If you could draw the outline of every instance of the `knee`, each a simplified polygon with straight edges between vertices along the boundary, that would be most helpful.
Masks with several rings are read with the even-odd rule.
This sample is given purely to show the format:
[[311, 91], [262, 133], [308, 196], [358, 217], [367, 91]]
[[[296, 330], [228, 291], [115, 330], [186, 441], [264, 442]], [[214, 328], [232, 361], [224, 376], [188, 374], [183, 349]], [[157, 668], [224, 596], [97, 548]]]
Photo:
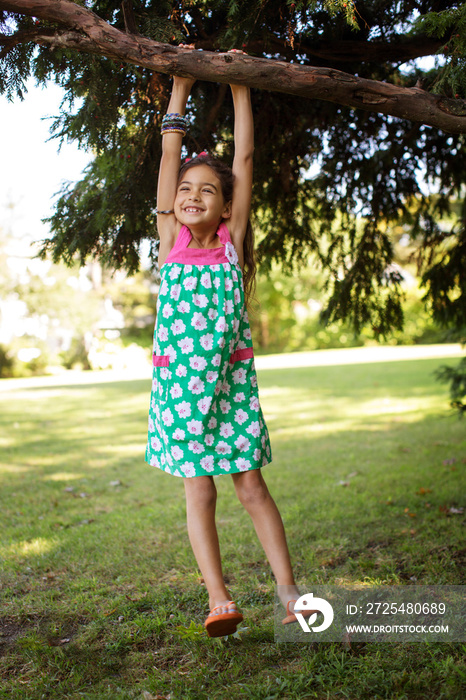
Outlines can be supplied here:
[[186, 500], [188, 505], [206, 510], [216, 507], [217, 493], [216, 487], [212, 479], [206, 476], [207, 477], [194, 477], [185, 481], [185, 486]]
[[[241, 503], [248, 511], [256, 508], [264, 504], [270, 497], [268, 489], [262, 478], [255, 478], [255, 474], [253, 477], [240, 480], [235, 484], [238, 498]], [[245, 476], [252, 474], [251, 472], [243, 474]]]

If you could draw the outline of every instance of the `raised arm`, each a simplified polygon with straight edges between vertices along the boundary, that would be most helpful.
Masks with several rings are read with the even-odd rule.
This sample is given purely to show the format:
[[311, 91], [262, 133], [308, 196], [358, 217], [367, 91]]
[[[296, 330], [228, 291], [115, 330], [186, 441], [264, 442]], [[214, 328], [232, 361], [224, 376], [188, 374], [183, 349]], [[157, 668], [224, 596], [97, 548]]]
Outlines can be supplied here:
[[[178, 175], [181, 160], [182, 134], [177, 132], [169, 132], [162, 135], [162, 154], [159, 172], [157, 195], [157, 212], [172, 212], [176, 194]], [[175, 242], [179, 229], [179, 225], [173, 213], [157, 213], [157, 226], [160, 238], [159, 257], [159, 268], [163, 265]], [[173, 82], [173, 86], [167, 114], [177, 113], [184, 116], [188, 99], [194, 80], [175, 76]]]
[[232, 213], [229, 223], [231, 237], [240, 258], [242, 260], [243, 243], [250, 212], [252, 185], [254, 140], [254, 129], [250, 95], [250, 88], [243, 86], [231, 85], [234, 107], [235, 120], [234, 125], [234, 143], [235, 147], [233, 165], [233, 171], [235, 178], [232, 207]]

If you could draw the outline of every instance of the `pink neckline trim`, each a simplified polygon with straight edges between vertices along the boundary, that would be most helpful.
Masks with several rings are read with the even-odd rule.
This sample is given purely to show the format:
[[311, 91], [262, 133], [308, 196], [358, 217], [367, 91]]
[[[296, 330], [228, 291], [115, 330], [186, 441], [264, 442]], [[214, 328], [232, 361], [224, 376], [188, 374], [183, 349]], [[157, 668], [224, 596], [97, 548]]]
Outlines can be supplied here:
[[201, 265], [207, 265], [228, 263], [229, 261], [225, 254], [225, 243], [231, 243], [230, 233], [223, 221], [216, 232], [223, 246], [217, 248], [205, 249], [187, 248], [192, 239], [191, 233], [187, 227], [183, 225], [179, 233], [174, 246], [167, 258], [164, 264], [171, 263], [177, 263]]

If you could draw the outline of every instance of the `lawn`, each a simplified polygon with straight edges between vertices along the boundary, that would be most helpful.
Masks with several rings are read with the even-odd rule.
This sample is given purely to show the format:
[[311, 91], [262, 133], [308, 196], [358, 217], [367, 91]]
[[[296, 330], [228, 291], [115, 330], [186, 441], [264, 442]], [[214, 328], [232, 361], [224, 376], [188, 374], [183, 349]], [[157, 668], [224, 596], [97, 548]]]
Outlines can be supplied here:
[[[23, 387], [3, 384], [0, 429], [1, 458], [0, 698], [31, 700], [40, 698], [222, 700], [226, 698], [297, 700], [302, 698], [399, 699], [463, 698], [465, 693], [464, 646], [448, 644], [275, 644], [273, 621], [274, 581], [248, 517], [236, 500], [230, 478], [218, 477], [218, 523], [227, 582], [246, 619], [238, 638], [210, 640], [201, 628], [207, 612], [207, 594], [192, 556], [186, 533], [183, 482], [146, 465], [143, 461], [150, 380], [97, 381], [91, 372], [78, 384]], [[260, 371], [259, 380], [262, 405], [271, 434], [274, 460], [263, 472], [284, 518], [297, 579], [302, 583], [464, 584], [464, 470], [466, 459], [466, 425], [449, 408], [447, 391], [432, 375], [442, 360], [421, 360]]]

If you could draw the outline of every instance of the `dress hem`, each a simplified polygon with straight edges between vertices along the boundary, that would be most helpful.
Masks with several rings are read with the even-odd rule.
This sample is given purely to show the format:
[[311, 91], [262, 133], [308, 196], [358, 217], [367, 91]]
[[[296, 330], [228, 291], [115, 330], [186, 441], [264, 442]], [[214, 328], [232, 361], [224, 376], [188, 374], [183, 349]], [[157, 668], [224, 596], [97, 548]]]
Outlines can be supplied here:
[[150, 466], [170, 476], [173, 476], [184, 479], [190, 479], [195, 478], [201, 476], [226, 476], [239, 473], [243, 473], [260, 469], [272, 463], [272, 459], [268, 459], [264, 464], [258, 464], [257, 466], [244, 470], [238, 469], [213, 473], [207, 472], [204, 474], [198, 474], [191, 476], [187, 476], [183, 474], [179, 473], [177, 474], [170, 471], [166, 471], [163, 467], [159, 467], [150, 463], [146, 458], [145, 462]]

